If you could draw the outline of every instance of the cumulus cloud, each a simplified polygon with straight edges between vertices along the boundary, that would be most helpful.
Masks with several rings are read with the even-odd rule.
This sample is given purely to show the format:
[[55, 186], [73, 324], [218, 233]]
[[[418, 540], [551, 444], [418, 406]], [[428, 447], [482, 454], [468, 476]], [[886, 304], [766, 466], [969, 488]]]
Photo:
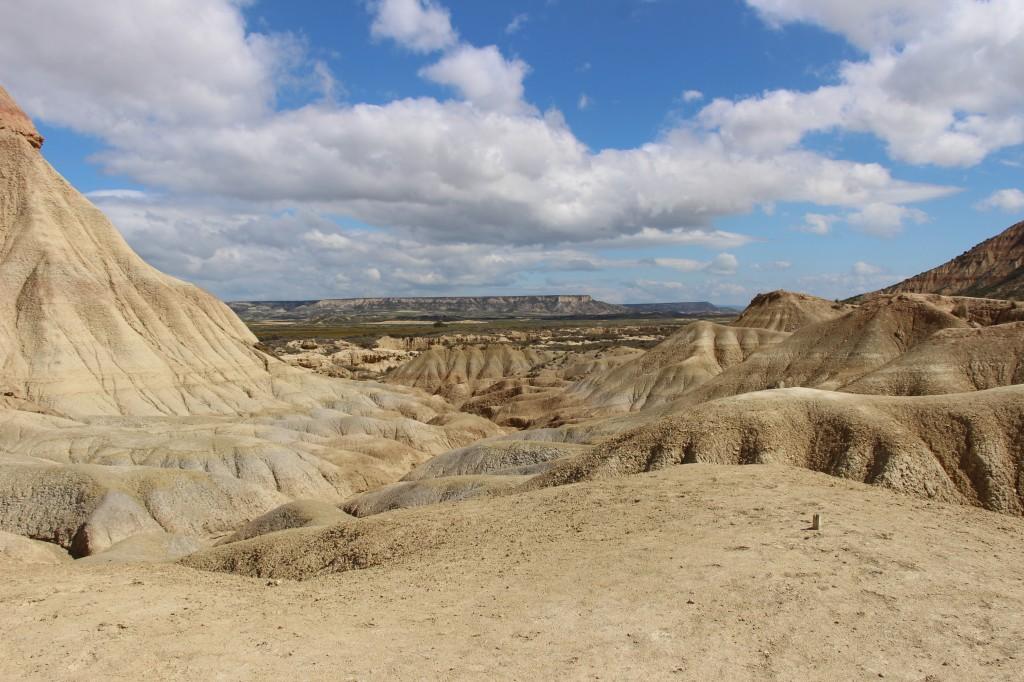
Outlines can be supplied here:
[[1016, 212], [1024, 209], [1024, 191], [1016, 188], [1008, 188], [995, 191], [976, 205], [977, 209], [984, 210], [999, 209], [1006, 212]]
[[718, 275], [733, 275], [738, 271], [739, 260], [731, 253], [720, 253], [709, 261], [681, 258], [655, 258], [651, 261], [657, 266], [674, 269], [683, 272], [699, 272], [704, 271]]
[[375, 16], [371, 25], [371, 34], [378, 39], [391, 39], [408, 49], [418, 52], [432, 52], [453, 46], [459, 37], [452, 26], [448, 10], [431, 0], [377, 0], [367, 4]]
[[[337, 211], [374, 225], [403, 231], [427, 240], [532, 243], [589, 242], [630, 238], [652, 229], [656, 234], [708, 229], [715, 219], [779, 201], [800, 201], [853, 208], [875, 202], [902, 204], [946, 195], [950, 188], [898, 181], [883, 166], [836, 160], [796, 148], [766, 157], [731, 152], [720, 136], [681, 128], [639, 148], [592, 151], [576, 138], [556, 111], [541, 115], [522, 105], [524, 63], [505, 59], [496, 48], [455, 47], [423, 73], [457, 88], [470, 102], [403, 99], [381, 105], [317, 103], [277, 112], [255, 105], [270, 97], [274, 76], [291, 57], [282, 52], [269, 62], [262, 46], [284, 44], [280, 37], [247, 33], [236, 5], [209, 0], [220, 7], [222, 51], [233, 55], [210, 60], [215, 66], [173, 74], [169, 81], [192, 79], [200, 84], [177, 90], [207, 92], [241, 102], [236, 118], [175, 116], [176, 125], [147, 110], [145, 95], [131, 108], [119, 107], [117, 95], [108, 99], [108, 71], [99, 61], [78, 75], [74, 91], [85, 104], [69, 101], [62, 89], [65, 62], [78, 62], [78, 42], [71, 39], [43, 46], [34, 36], [67, 25], [55, 5], [33, 4], [17, 24], [0, 26], [0, 45], [10, 67], [12, 91], [37, 116], [59, 108], [61, 120], [97, 131], [110, 145], [98, 158], [108, 170], [168, 191]], [[93, 8], [82, 20], [106, 51], [125, 55], [125, 62], [169, 61], [170, 42], [186, 53], [198, 28], [175, 11], [128, 3], [118, 8], [147, 34], [146, 25], [178, 24], [154, 55]], [[249, 64], [255, 75], [222, 88], [218, 64]], [[112, 101], [115, 109], [98, 118], [121, 121], [116, 130], [91, 126], [90, 109]], [[59, 68], [52, 64], [54, 45], [69, 46]], [[442, 10], [435, 4], [412, 3], [423, 12]], [[378, 19], [390, 5], [378, 3]], [[213, 70], [213, 84], [203, 80]]]
[[584, 93], [579, 96], [577, 103], [577, 108], [582, 111], [588, 109], [592, 102], [588, 95]]
[[804, 215], [804, 223], [794, 228], [798, 231], [820, 235], [825, 235], [830, 233], [832, 228], [832, 224], [841, 218], [839, 216], [814, 213], [808, 213]]
[[873, 275], [881, 273], [882, 269], [879, 267], [863, 261], [856, 261], [852, 267], [852, 272], [856, 275]]
[[0, 23], [0, 63], [4, 64], [4, 80], [25, 110], [48, 122], [111, 139], [123, 134], [141, 134], [148, 126], [230, 125], [256, 120], [267, 114], [275, 94], [275, 73], [294, 64], [299, 46], [295, 38], [285, 34], [269, 35], [248, 31], [235, 2], [191, 0], [169, 3], [141, 3], [134, 0], [107, 0], [101, 4], [39, 0], [17, 8], [7, 1], [1, 5], [9, 19]]
[[883, 203], [872, 203], [847, 217], [847, 222], [855, 228], [868, 233], [887, 237], [892, 236], [902, 231], [906, 222], [921, 223], [926, 222], [928, 218], [924, 212], [918, 209]]
[[850, 2], [843, 0], [747, 0], [770, 23], [777, 26], [792, 22], [814, 23], [846, 37], [854, 44], [866, 51], [904, 42], [918, 34], [926, 26], [942, 0], [862, 0], [858, 2]]
[[437, 83], [455, 88], [464, 99], [483, 109], [511, 113], [527, 112], [532, 108], [523, 101], [524, 88], [523, 80], [530, 70], [526, 63], [518, 59], [506, 60], [495, 45], [479, 48], [468, 45], [462, 45], [444, 56], [440, 61], [421, 70], [421, 76]]
[[717, 130], [731, 147], [758, 153], [771, 153], [797, 145], [810, 132], [838, 129], [870, 133], [885, 141], [891, 157], [916, 164], [971, 167], [993, 151], [1024, 142], [1024, 7], [1016, 0], [967, 1], [963, 0], [871, 0], [855, 3], [838, 0], [746, 0], [776, 26], [795, 21], [813, 23], [840, 34], [869, 54], [865, 60], [846, 62], [840, 67], [838, 83], [807, 92], [778, 90], [738, 101], [717, 99], [703, 110], [699, 119], [708, 129]]
[[692, 102], [701, 100], [704, 96], [702, 92], [694, 89], [683, 91], [682, 98], [684, 102]]
[[[749, 299], [750, 293], [746, 287], [735, 282], [711, 280], [706, 279], [698, 282], [682, 282], [670, 280], [641, 279], [626, 280], [619, 289], [620, 300], [649, 301], [665, 302], [670, 301], [709, 301], [717, 303], [736, 303]], [[610, 296], [603, 300], [613, 300]]]
[[[831, 94], [767, 96], [745, 103], [711, 102], [702, 115], [703, 128], [687, 122], [634, 149], [590, 149], [572, 133], [559, 111], [540, 112], [528, 103], [523, 83], [530, 66], [493, 46], [477, 47], [460, 42], [447, 9], [433, 0], [382, 0], [370, 3], [372, 34], [423, 54], [438, 53], [422, 71], [423, 77], [452, 88], [460, 99], [408, 98], [377, 104], [335, 102], [328, 92], [339, 85], [296, 36], [257, 32], [246, 26], [240, 3], [229, 0], [183, 0], [171, 4], [118, 0], [90, 5], [41, 0], [20, 8], [18, 21], [0, 23], [0, 58], [10, 90], [31, 115], [98, 136], [107, 147], [95, 157], [105, 170], [137, 181], [162, 198], [95, 196], [118, 215], [118, 225], [142, 237], [129, 237], [156, 265], [200, 281], [220, 292], [257, 293], [264, 270], [286, 282], [279, 295], [319, 296], [321, 287], [349, 287], [361, 280], [391, 288], [499, 286], [527, 271], [618, 267], [592, 255], [596, 249], [672, 245], [734, 250], [751, 241], [749, 236], [714, 229], [715, 220], [783, 202], [803, 202], [862, 215], [866, 229], [887, 223], [877, 206], [900, 212], [899, 225], [920, 215], [909, 204], [948, 195], [952, 188], [899, 180], [880, 164], [839, 160], [799, 147], [801, 129], [846, 124], [845, 113], [835, 114]], [[1003, 118], [963, 118], [960, 133], [978, 136], [985, 130], [1013, 138], [1012, 120]], [[284, 110], [276, 101], [285, 84], [314, 81], [316, 98]], [[421, 260], [376, 262], [384, 256], [359, 250], [359, 243], [383, 250], [431, 253], [443, 266]], [[322, 222], [328, 214], [345, 216], [378, 229], [356, 234]], [[909, 44], [890, 55], [897, 75], [909, 57]], [[727, 273], [736, 266], [722, 258], [707, 273]], [[761, 100], [773, 103], [763, 125], [756, 121]], [[1002, 50], [1017, 48], [996, 42], [988, 48], [1002, 65]], [[287, 256], [302, 264], [292, 270], [273, 265]], [[510, 257], [497, 265], [492, 259], [498, 243]], [[776, 7], [776, 22], [800, 19]], [[1010, 67], [998, 66], [992, 78], [1008, 77]], [[1012, 103], [1017, 80], [999, 102]], [[962, 110], [988, 109], [994, 98]]]
[[184, 202], [179, 198], [121, 196], [115, 192], [92, 197], [95, 203], [108, 215], [142, 257], [165, 272], [193, 281], [229, 299], [292, 298], [375, 295], [386, 293], [414, 295], [453, 291], [479, 293], [500, 288], [528, 286], [527, 276], [533, 273], [612, 271], [636, 266], [636, 261], [604, 258], [569, 246], [510, 246], [497, 249], [490, 245], [470, 242], [438, 243], [365, 228], [343, 227], [326, 215], [312, 210], [266, 212], [252, 210], [250, 206]]
[[820, 273], [802, 276], [796, 281], [801, 289], [826, 298], [843, 299], [889, 286], [906, 278], [906, 276], [894, 274], [883, 267], [864, 261], [856, 261], [846, 272]]
[[790, 269], [793, 264], [791, 261], [785, 260], [777, 260], [764, 263], [757, 263], [752, 266], [752, 269], [759, 271], [782, 271]]

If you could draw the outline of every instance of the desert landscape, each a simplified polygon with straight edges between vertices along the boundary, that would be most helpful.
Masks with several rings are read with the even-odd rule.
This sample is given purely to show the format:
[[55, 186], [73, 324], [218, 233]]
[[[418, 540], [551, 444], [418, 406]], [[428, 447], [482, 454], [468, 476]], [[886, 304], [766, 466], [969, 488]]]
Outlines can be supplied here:
[[[138, 252], [133, 220], [158, 208], [104, 213], [110, 193], [78, 191], [44, 154], [50, 136], [0, 84], [0, 444], [0, 659], [3, 679], [364, 679], [1024, 680], [1024, 222], [993, 224], [986, 240], [930, 270], [840, 298], [784, 289], [757, 290], [744, 307], [706, 301], [608, 302], [585, 292], [460, 295], [359, 295], [300, 299], [222, 298], [154, 266]], [[368, 6], [383, 38], [407, 42], [428, 35], [378, 27], [400, 10], [447, 25], [448, 11], [432, 1], [389, 1]], [[660, 267], [709, 278], [735, 272], [735, 258], [724, 253], [710, 260], [632, 256], [628, 268]], [[314, 220], [317, 249], [362, 248]], [[860, 262], [853, 287], [879, 274]], [[835, 217], [808, 218], [829, 229]], [[362, 276], [383, 280], [376, 266]]]

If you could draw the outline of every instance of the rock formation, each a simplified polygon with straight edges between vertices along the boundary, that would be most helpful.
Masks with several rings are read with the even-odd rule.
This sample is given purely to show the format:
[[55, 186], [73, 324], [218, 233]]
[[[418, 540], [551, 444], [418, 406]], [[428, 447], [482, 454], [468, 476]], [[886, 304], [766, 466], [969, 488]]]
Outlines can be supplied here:
[[875, 293], [934, 293], [952, 296], [965, 296], [998, 299], [1024, 299], [1024, 222], [1019, 222], [995, 236], [980, 243], [959, 256], [937, 267]]
[[[334, 505], [357, 492], [393, 481], [430, 456], [502, 432], [485, 419], [458, 413], [443, 401], [403, 387], [328, 379], [292, 367], [256, 349], [256, 339], [229, 308], [204, 291], [158, 272], [136, 256], [109, 221], [45, 161], [31, 123], [4, 91], [0, 95], [0, 287], [0, 525], [0, 530], [57, 543], [78, 556], [94, 554], [140, 533], [168, 532], [203, 538], [230, 531], [291, 499], [313, 497]], [[159, 540], [149, 544], [162, 552], [175, 544]]]

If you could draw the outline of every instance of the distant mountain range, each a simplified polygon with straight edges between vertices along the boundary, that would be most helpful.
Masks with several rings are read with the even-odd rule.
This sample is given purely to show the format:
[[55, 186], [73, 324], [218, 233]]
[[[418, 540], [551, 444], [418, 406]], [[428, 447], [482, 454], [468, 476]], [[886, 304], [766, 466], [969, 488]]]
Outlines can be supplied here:
[[979, 244], [957, 257], [939, 266], [874, 293], [931, 293], [988, 298], [1017, 300], [1024, 299], [1024, 220], [1010, 227], [1001, 233]]
[[507, 317], [617, 317], [658, 314], [671, 315], [734, 314], [735, 309], [718, 307], [706, 302], [687, 302], [619, 305], [598, 301], [587, 295], [543, 295], [535, 296], [419, 297], [394, 297], [277, 301], [235, 301], [227, 304], [245, 321], [298, 321], [310, 323], [325, 323], [335, 321], [381, 317], [415, 319], [465, 318], [470, 317], [500, 318]]
[[741, 310], [727, 306], [718, 306], [705, 301], [697, 302], [638, 303], [623, 304], [624, 307], [635, 313], [652, 314], [673, 314], [682, 316], [717, 315], [725, 315], [738, 314]]

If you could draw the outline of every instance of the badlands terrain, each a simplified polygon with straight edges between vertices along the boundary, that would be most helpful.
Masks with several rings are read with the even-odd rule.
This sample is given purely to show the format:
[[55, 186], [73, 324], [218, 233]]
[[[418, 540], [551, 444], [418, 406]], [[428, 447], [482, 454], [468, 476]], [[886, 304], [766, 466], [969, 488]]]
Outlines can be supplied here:
[[[140, 678], [303, 679], [478, 678], [868, 679], [932, 680], [1019, 679], [1024, 650], [1024, 362], [1024, 305], [1016, 301], [1005, 244], [1019, 244], [1020, 224], [983, 245], [984, 255], [958, 259], [897, 288], [843, 303], [785, 290], [758, 295], [739, 316], [692, 320], [671, 316], [608, 323], [573, 321], [599, 303], [566, 296], [564, 320], [480, 326], [425, 320], [421, 334], [399, 334], [391, 323], [353, 332], [351, 314], [276, 319], [286, 304], [265, 304], [249, 327], [213, 295], [152, 269], [133, 252], [112, 224], [47, 163], [34, 125], [0, 88], [0, 493], [0, 654], [4, 679]], [[385, 319], [410, 306], [362, 301]]]

